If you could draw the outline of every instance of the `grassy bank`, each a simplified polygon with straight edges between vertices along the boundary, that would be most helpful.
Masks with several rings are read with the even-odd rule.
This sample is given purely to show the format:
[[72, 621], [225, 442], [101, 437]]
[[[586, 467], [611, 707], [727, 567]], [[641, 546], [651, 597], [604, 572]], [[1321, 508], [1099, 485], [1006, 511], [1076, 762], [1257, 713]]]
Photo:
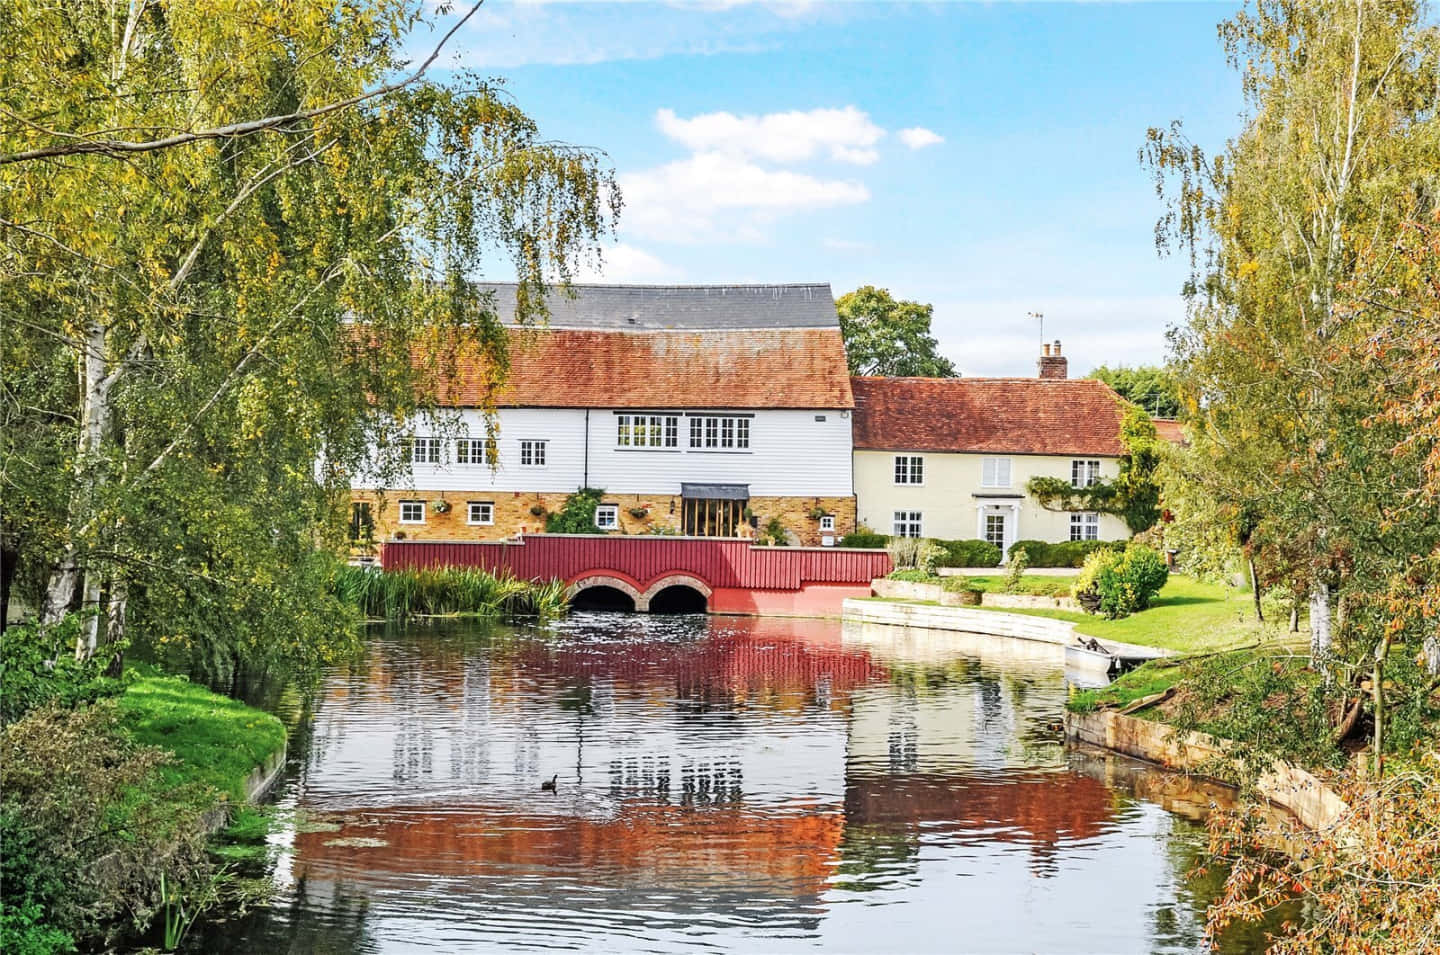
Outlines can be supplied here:
[[166, 676], [143, 664], [130, 667], [136, 676], [118, 700], [122, 724], [138, 743], [159, 747], [174, 754], [177, 761], [161, 768], [162, 777], [170, 785], [201, 784], [222, 793], [235, 803], [244, 802], [246, 777], [285, 745], [286, 733], [283, 724], [274, 716], [208, 690], [181, 677]]
[[1255, 642], [1264, 630], [1254, 617], [1251, 595], [1246, 591], [1172, 574], [1150, 608], [1124, 618], [1112, 620], [1088, 614], [1049, 609], [1007, 609], [1003, 611], [1043, 616], [1074, 622], [1078, 633], [1093, 637], [1190, 653], [1218, 650]]
[[547, 616], [563, 612], [566, 606], [564, 584], [558, 581], [528, 581], [509, 576], [499, 576], [474, 568], [445, 568], [399, 571], [382, 571], [371, 568], [341, 566], [336, 569], [333, 590], [339, 598], [356, 606], [370, 619], [399, 620], [414, 616]]

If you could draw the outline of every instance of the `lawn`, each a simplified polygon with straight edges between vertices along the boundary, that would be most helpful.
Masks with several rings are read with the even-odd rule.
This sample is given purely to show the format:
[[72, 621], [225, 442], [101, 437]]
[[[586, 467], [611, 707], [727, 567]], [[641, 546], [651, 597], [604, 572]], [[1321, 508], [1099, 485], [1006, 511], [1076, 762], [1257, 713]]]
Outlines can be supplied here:
[[1049, 609], [1007, 609], [1002, 612], [1030, 614], [1075, 622], [1078, 633], [1093, 637], [1184, 652], [1210, 651], [1252, 643], [1260, 638], [1264, 628], [1255, 621], [1252, 598], [1247, 590], [1202, 582], [1190, 577], [1172, 574], [1160, 594], [1147, 610], [1116, 620], [1081, 613]]
[[174, 752], [178, 761], [162, 769], [164, 780], [171, 785], [201, 783], [228, 795], [232, 802], [239, 803], [245, 799], [244, 783], [249, 774], [285, 744], [285, 728], [277, 717], [210, 691], [183, 678], [163, 675], [148, 666], [136, 665], [132, 668], [138, 675], [118, 700], [124, 723], [138, 742]]

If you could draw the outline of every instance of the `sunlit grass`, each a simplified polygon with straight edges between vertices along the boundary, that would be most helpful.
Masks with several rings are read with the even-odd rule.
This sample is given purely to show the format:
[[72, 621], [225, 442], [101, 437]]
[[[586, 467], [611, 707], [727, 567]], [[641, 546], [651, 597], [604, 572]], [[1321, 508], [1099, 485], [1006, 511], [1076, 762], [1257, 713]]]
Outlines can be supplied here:
[[381, 571], [371, 568], [344, 566], [337, 568], [333, 588], [337, 597], [360, 608], [371, 619], [401, 620], [414, 616], [476, 615], [481, 616], [547, 616], [562, 613], [566, 607], [565, 588], [562, 581], [529, 581], [506, 575], [495, 575], [479, 569], [458, 567], [399, 571]]

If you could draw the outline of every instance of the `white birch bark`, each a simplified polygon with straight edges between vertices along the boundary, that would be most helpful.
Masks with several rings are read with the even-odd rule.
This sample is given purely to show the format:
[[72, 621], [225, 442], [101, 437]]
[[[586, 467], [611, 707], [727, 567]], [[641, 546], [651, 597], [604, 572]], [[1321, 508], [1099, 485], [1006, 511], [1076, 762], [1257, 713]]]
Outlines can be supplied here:
[[1310, 597], [1310, 629], [1311, 633], [1310, 648], [1312, 663], [1321, 661], [1329, 656], [1332, 643], [1331, 611], [1330, 602], [1330, 589], [1327, 583], [1318, 581], [1313, 585]]

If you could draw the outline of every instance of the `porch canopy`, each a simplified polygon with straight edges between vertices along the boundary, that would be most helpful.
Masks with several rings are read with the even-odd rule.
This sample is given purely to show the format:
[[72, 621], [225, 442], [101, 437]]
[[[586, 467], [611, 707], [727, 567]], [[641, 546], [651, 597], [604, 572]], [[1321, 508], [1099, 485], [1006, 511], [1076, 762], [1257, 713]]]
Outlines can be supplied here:
[[745, 501], [749, 499], [748, 484], [681, 483], [681, 493], [682, 499], [725, 500]]

